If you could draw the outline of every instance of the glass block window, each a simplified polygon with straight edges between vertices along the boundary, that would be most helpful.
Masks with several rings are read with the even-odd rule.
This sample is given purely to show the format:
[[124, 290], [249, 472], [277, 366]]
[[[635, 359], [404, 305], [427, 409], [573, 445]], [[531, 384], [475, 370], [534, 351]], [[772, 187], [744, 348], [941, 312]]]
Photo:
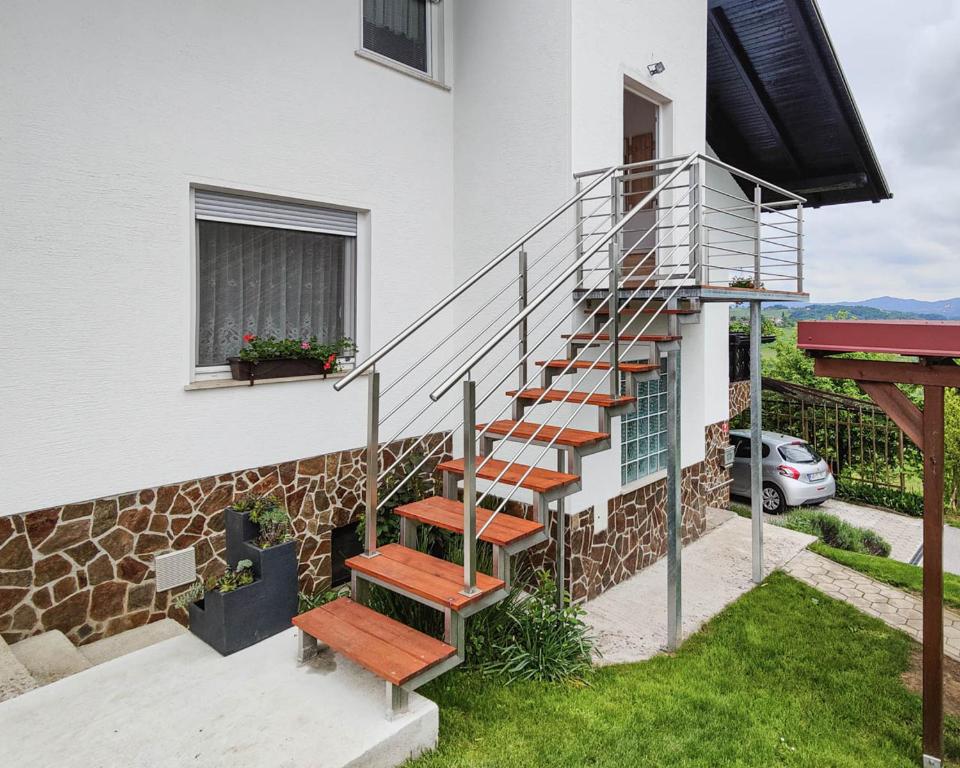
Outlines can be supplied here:
[[[656, 380], [638, 382], [636, 388], [637, 403], [635, 412], [621, 417], [621, 484], [626, 485], [667, 467], [667, 386], [666, 363], [662, 360], [660, 375]], [[627, 378], [623, 376], [625, 388]]]

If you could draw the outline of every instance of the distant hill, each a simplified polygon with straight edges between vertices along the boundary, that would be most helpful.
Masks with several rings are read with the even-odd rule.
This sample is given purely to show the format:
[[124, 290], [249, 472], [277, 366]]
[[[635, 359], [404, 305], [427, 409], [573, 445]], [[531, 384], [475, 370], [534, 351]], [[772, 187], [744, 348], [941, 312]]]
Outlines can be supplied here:
[[927, 301], [884, 296], [856, 302], [843, 302], [844, 305], [869, 307], [890, 312], [906, 313], [926, 316], [931, 315], [939, 315], [947, 319], [960, 319], [960, 297], [938, 301]]
[[789, 306], [778, 305], [783, 311], [784, 318], [789, 321], [825, 319], [829, 317], [836, 317], [838, 313], [842, 312], [854, 319], [867, 320], [895, 320], [899, 319], [938, 320], [950, 319], [942, 314], [931, 314], [915, 312], [887, 310], [878, 308], [865, 304], [808, 304]]

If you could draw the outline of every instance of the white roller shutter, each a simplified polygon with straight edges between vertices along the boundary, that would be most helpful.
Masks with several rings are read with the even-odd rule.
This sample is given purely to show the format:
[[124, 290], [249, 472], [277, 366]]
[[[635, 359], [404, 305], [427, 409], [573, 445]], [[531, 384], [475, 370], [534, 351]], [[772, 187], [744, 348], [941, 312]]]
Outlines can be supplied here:
[[197, 219], [209, 220], [352, 236], [356, 236], [357, 216], [355, 212], [212, 191], [197, 189], [195, 193], [195, 215]]

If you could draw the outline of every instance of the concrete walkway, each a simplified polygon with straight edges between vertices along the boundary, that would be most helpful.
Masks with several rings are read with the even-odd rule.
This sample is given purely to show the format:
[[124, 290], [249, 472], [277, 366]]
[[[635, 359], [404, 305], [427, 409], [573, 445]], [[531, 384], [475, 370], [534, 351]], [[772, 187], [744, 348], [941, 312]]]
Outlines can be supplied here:
[[[751, 557], [751, 521], [722, 510], [711, 510], [711, 524], [730, 516], [692, 544], [683, 548], [682, 563], [683, 610], [683, 634], [685, 638], [699, 630], [702, 625], [729, 604], [753, 587]], [[666, 558], [661, 558], [658, 562], [585, 604], [586, 622], [591, 626], [601, 655], [598, 663], [609, 664], [645, 660], [664, 650], [667, 637]], [[765, 524], [765, 576], [788, 561], [815, 539], [811, 536]]]
[[186, 634], [93, 667], [0, 704], [0, 765], [21, 768], [168, 768], [190, 766], [201, 768], [387, 768], [436, 745], [439, 718], [436, 704], [414, 693], [410, 695], [410, 712], [392, 721], [386, 717], [385, 683], [350, 662], [326, 652], [308, 664], [296, 664], [296, 632], [291, 629], [225, 658], [194, 636]]
[[[787, 562], [783, 568], [786, 573], [836, 599], [845, 601], [864, 612], [882, 620], [890, 626], [903, 631], [919, 642], [922, 638], [922, 603], [921, 598], [877, 581], [805, 549]], [[960, 661], [960, 615], [944, 609], [944, 653], [954, 659]]]

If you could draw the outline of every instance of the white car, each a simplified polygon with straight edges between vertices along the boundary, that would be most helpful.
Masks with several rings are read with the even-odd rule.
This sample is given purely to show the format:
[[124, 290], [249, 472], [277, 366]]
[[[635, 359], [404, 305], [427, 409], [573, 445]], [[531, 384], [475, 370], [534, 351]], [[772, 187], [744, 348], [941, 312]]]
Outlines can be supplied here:
[[[808, 443], [796, 437], [768, 431], [762, 431], [763, 508], [766, 513], [781, 514], [788, 506], [815, 505], [833, 497], [836, 492], [836, 484], [829, 466]], [[750, 470], [750, 430], [731, 430], [730, 435], [731, 444], [736, 448], [732, 476], [732, 494], [749, 497], [751, 493]]]

